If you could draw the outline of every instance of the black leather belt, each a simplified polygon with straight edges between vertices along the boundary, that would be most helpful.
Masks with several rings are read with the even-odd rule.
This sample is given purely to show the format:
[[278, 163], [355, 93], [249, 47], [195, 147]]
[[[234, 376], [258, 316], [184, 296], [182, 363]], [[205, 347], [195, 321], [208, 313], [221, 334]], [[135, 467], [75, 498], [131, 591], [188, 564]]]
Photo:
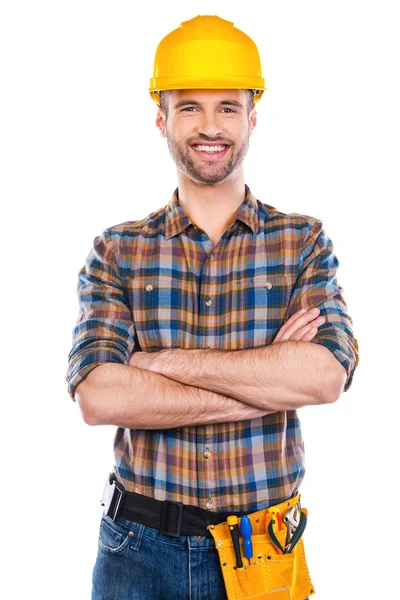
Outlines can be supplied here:
[[103, 512], [115, 522], [119, 517], [154, 528], [159, 529], [160, 533], [166, 536], [175, 537], [182, 535], [212, 537], [206, 526], [213, 524], [216, 525], [226, 520], [229, 515], [243, 516], [246, 512], [213, 512], [202, 508], [173, 501], [162, 501], [135, 493], [127, 491], [117, 479], [114, 473], [109, 473], [101, 502], [105, 508]]

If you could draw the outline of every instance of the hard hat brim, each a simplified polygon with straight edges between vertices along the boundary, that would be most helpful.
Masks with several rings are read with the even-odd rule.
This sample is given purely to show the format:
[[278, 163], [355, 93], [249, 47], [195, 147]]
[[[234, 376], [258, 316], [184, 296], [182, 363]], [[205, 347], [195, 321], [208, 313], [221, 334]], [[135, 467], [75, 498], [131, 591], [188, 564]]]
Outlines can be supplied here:
[[186, 81], [181, 76], [179, 79], [175, 78], [154, 78], [150, 80], [150, 86], [148, 90], [153, 100], [159, 105], [159, 96], [158, 92], [163, 91], [170, 91], [182, 89], [245, 89], [257, 90], [253, 102], [257, 102], [268, 88], [265, 87], [265, 82], [263, 78], [248, 78], [248, 81], [244, 81], [245, 78], [241, 77], [236, 80], [230, 77], [223, 81], [220, 77], [214, 80], [210, 79], [195, 79], [192, 77]]
[[149, 91], [157, 91], [183, 89], [251, 89], [266, 90], [264, 77], [248, 77], [240, 76], [236, 78], [231, 76], [214, 78], [192, 77], [174, 77], [154, 78], [150, 79], [150, 84]]

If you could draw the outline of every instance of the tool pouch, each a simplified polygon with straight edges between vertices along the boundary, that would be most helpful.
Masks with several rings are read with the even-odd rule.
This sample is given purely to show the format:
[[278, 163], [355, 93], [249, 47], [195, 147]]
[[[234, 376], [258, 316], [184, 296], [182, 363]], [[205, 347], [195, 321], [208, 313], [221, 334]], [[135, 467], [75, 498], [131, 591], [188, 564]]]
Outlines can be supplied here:
[[[284, 502], [248, 515], [252, 526], [252, 534], [253, 556], [250, 561], [244, 558], [242, 539], [240, 543], [243, 560], [243, 568], [236, 568], [236, 559], [232, 540], [227, 522], [208, 526], [209, 531], [213, 537], [218, 552], [228, 600], [304, 600], [315, 593], [306, 561], [303, 538], [298, 541], [292, 552], [285, 554], [279, 554], [265, 530], [265, 520], [267, 509], [270, 513], [278, 509], [282, 515], [299, 501], [300, 494]], [[285, 547], [287, 531], [285, 524], [280, 531], [275, 531], [281, 546]]]

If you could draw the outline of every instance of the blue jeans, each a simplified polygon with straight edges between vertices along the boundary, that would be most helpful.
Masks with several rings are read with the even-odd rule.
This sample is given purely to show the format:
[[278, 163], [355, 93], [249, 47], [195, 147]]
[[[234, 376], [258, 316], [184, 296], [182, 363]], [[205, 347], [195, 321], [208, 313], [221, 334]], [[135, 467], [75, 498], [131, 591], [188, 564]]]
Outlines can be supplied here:
[[181, 536], [176, 538], [164, 536], [156, 529], [123, 519], [114, 522], [103, 514], [101, 519], [97, 558], [93, 572], [92, 600], [227, 600], [218, 554], [212, 537], [194, 536]]

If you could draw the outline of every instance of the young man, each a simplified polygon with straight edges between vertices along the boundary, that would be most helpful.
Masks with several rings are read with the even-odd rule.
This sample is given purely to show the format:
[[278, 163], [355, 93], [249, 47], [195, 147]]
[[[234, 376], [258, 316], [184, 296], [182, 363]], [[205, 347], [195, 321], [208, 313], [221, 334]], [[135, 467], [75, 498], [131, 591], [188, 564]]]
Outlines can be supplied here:
[[[231, 23], [217, 17], [199, 17], [183, 23], [158, 46], [150, 94], [158, 104], [156, 124], [177, 166], [178, 186], [167, 205], [139, 221], [131, 221], [108, 228], [98, 237], [79, 275], [80, 316], [76, 325], [67, 375], [69, 394], [77, 401], [86, 423], [115, 425], [115, 467], [104, 492], [105, 511], [101, 519], [99, 551], [93, 575], [93, 599], [184, 600], [188, 598], [219, 600], [227, 597], [215, 542], [207, 525], [223, 523], [231, 513], [239, 517], [296, 498], [304, 473], [304, 451], [297, 409], [303, 406], [335, 402], [350, 386], [358, 359], [358, 346], [336, 276], [338, 261], [320, 220], [302, 214], [286, 214], [256, 199], [244, 181], [243, 162], [257, 118], [255, 106], [265, 89], [255, 43]], [[304, 598], [315, 592], [310, 585], [287, 581], [287, 597]]]

